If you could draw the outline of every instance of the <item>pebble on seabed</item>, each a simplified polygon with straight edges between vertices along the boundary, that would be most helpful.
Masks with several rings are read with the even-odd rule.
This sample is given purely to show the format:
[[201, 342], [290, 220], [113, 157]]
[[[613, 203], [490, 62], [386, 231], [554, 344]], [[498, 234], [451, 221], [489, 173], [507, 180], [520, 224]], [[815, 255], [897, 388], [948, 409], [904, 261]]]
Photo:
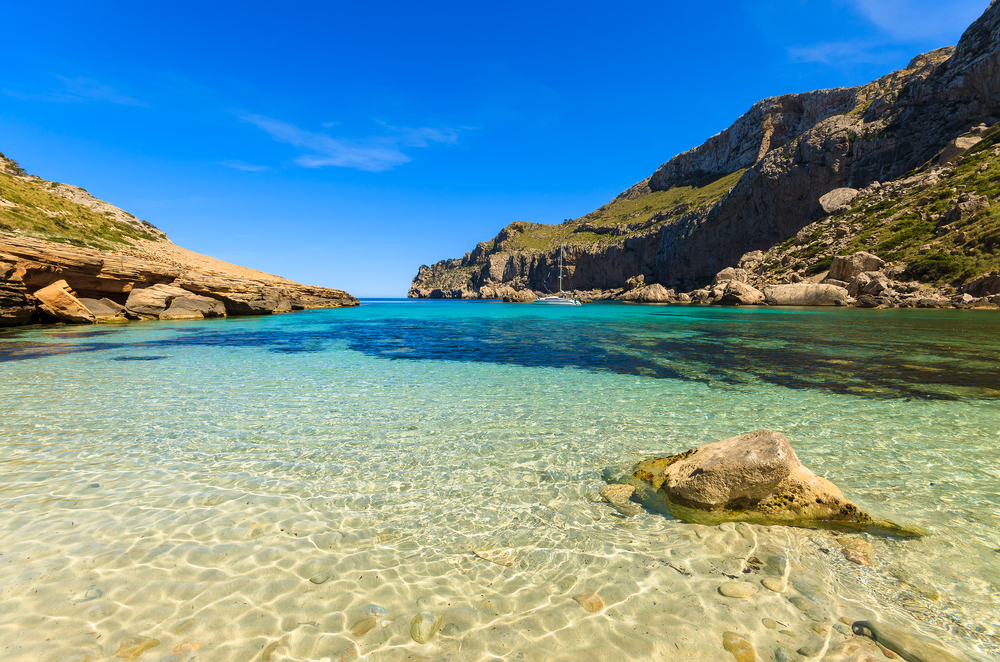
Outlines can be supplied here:
[[602, 598], [595, 592], [574, 596], [574, 600], [580, 604], [585, 610], [592, 613], [600, 611], [606, 606]]
[[443, 620], [443, 616], [429, 611], [421, 611], [415, 616], [411, 622], [410, 633], [413, 640], [418, 643], [427, 643], [439, 629]]
[[718, 589], [721, 594], [728, 597], [737, 598], [749, 598], [756, 594], [758, 590], [755, 586], [747, 582], [739, 581], [729, 581], [722, 584]]
[[350, 630], [353, 635], [357, 637], [365, 634], [375, 627], [376, 623], [376, 617], [368, 617], [357, 621], [351, 625]]
[[154, 639], [137, 635], [133, 635], [125, 638], [120, 644], [115, 656], [121, 658], [127, 662], [132, 662], [140, 657], [146, 651], [159, 645], [159, 640]]
[[762, 618], [762, 623], [766, 628], [771, 629], [776, 629], [780, 626], [776, 621], [770, 618]]
[[766, 577], [760, 581], [764, 587], [776, 593], [783, 593], [787, 588], [787, 583], [781, 579], [776, 577]]
[[371, 617], [388, 616], [388, 610], [378, 605], [374, 604], [370, 604], [365, 607], [365, 615]]
[[737, 662], [755, 662], [756, 658], [756, 653], [751, 643], [736, 633], [731, 631], [723, 632], [723, 647], [733, 655]]
[[774, 654], [775, 662], [797, 662], [801, 659], [798, 653], [787, 648], [783, 647], [778, 647], [774, 649]]

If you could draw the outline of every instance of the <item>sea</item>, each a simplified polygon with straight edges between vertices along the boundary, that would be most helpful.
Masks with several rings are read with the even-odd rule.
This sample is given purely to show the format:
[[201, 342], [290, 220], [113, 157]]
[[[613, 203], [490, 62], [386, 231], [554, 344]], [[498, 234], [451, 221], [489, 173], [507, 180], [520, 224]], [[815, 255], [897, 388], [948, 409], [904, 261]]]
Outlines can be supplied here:
[[[363, 300], [359, 307], [193, 322], [139, 322], [120, 325], [27, 327], [0, 331], [0, 655], [5, 662], [366, 660], [543, 661], [887, 659], [850, 628], [857, 621], [889, 626], [971, 662], [1000, 658], [1000, 316], [994, 311], [741, 307], [599, 303], [570, 308], [479, 301]], [[664, 456], [755, 430], [781, 431], [807, 467], [831, 480], [866, 512], [927, 531], [919, 538], [731, 523], [694, 525], [642, 507], [624, 514], [600, 498], [601, 487], [648, 457]], [[733, 580], [750, 586], [748, 598], [724, 595], [719, 588]], [[749, 643], [751, 658], [726, 648], [727, 633]]]

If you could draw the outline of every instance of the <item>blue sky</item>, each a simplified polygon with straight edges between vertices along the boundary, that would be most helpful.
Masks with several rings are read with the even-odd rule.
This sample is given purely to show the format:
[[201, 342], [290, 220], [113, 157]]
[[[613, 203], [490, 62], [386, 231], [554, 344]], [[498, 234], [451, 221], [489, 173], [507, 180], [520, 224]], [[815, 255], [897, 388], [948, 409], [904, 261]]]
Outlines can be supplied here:
[[783, 93], [861, 84], [902, 67], [917, 53], [956, 43], [964, 29], [987, 8], [989, 0], [749, 0], [728, 2], [672, 3], [512, 2], [244, 3], [10, 3], [4, 9], [4, 64], [0, 78], [0, 151], [46, 179], [76, 184], [158, 226], [183, 247], [304, 282], [343, 288], [358, 296], [404, 296], [419, 265], [461, 255], [514, 220], [554, 223], [594, 210], [678, 153], [719, 132], [760, 98]]

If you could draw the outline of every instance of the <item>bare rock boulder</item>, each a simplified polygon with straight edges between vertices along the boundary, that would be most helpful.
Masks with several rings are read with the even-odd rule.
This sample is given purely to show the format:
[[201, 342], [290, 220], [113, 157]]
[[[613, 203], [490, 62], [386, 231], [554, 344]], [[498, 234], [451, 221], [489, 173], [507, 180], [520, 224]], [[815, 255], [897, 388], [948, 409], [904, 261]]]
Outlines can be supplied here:
[[786, 284], [766, 286], [763, 293], [766, 303], [770, 305], [801, 306], [845, 305], [848, 303], [848, 290], [834, 285], [807, 283]]
[[99, 299], [87, 298], [80, 298], [79, 300], [94, 316], [96, 321], [100, 323], [114, 323], [127, 321], [125, 307], [117, 303], [106, 298]]
[[859, 194], [858, 190], [851, 188], [837, 188], [820, 197], [819, 204], [827, 214], [831, 214], [846, 208]]
[[745, 283], [738, 280], [730, 280], [727, 285], [720, 300], [720, 303], [734, 305], [756, 305], [763, 304], [765, 299], [764, 294], [755, 288]]
[[210, 297], [198, 295], [179, 287], [163, 284], [152, 285], [152, 287], [132, 290], [126, 303], [128, 313], [140, 319], [149, 320], [159, 319], [166, 320], [199, 319], [225, 315], [225, 307], [222, 302]]
[[715, 285], [724, 284], [730, 281], [735, 280], [745, 282], [749, 276], [747, 269], [727, 267], [716, 274], [713, 283]]
[[837, 486], [803, 466], [785, 436], [778, 432], [763, 430], [712, 443], [671, 456], [642, 460], [622, 482], [636, 486], [635, 497], [653, 509], [666, 510], [679, 519], [706, 524], [734, 521], [854, 530], [876, 528], [902, 535], [922, 535], [922, 531], [883, 520], [875, 520], [842, 494]]
[[976, 297], [982, 297], [1000, 294], [1000, 273], [993, 273], [980, 276], [970, 281], [963, 286], [962, 291]]
[[879, 271], [886, 264], [884, 260], [868, 252], [860, 251], [849, 256], [834, 256], [827, 278], [850, 282], [858, 275], [865, 272]]
[[658, 283], [654, 283], [640, 288], [631, 290], [625, 293], [621, 297], [621, 301], [630, 301], [640, 303], [667, 303], [675, 300], [675, 294], [673, 290], [668, 290]]
[[205, 318], [226, 317], [226, 310], [224, 304], [218, 300], [203, 296], [189, 294], [172, 300], [169, 308], [160, 315], [159, 319], [166, 320], [201, 319]]
[[61, 280], [44, 287], [33, 294], [39, 302], [39, 308], [46, 313], [61, 320], [76, 323], [95, 323], [95, 317], [75, 295], [65, 280]]

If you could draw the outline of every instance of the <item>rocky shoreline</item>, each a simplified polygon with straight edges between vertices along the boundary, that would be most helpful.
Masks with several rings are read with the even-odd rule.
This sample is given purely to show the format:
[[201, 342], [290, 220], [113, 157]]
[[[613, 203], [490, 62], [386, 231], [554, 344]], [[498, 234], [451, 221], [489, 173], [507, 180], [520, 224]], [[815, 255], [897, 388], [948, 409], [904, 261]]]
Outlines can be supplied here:
[[[744, 306], [849, 306], [867, 308], [939, 308], [1000, 310], [1000, 273], [985, 274], [966, 283], [959, 288], [944, 288], [900, 278], [906, 271], [905, 265], [889, 263], [866, 251], [834, 258], [829, 269], [811, 277], [803, 277], [794, 272], [775, 282], [768, 278], [767, 255], [759, 250], [742, 256], [738, 267], [722, 269], [709, 286], [686, 292], [678, 292], [656, 283], [646, 285], [643, 276], [632, 277], [624, 288], [569, 291], [571, 295], [587, 303], [595, 301], [614, 301], [643, 304], [706, 304]], [[494, 288], [486, 287], [475, 293], [466, 292], [418, 291], [416, 298], [498, 299], [510, 303], [529, 303], [543, 294], [530, 290], [503, 286]]]
[[[462, 257], [419, 267], [408, 295], [414, 298], [460, 298], [529, 301], [552, 287], [551, 276], [559, 255], [565, 256], [567, 289], [582, 299], [658, 303], [705, 303], [751, 305], [852, 305], [866, 307], [991, 308], [997, 306], [1000, 235], [1000, 81], [1000, 4], [994, 2], [966, 31], [956, 47], [946, 47], [915, 57], [907, 67], [865, 85], [775, 96], [756, 103], [732, 125], [695, 148], [674, 156], [649, 176], [590, 214], [553, 225], [515, 221]], [[861, 252], [878, 256], [880, 263], [850, 275], [834, 271], [833, 262]]]
[[278, 277], [242, 268], [180, 249], [168, 241], [149, 242], [154, 247], [110, 251], [77, 247], [0, 231], [0, 326], [6, 327], [40, 323], [113, 323], [134, 320], [182, 320], [229, 316], [269, 314], [314, 308], [328, 308], [360, 305], [358, 300], [342, 290], [304, 285]]

